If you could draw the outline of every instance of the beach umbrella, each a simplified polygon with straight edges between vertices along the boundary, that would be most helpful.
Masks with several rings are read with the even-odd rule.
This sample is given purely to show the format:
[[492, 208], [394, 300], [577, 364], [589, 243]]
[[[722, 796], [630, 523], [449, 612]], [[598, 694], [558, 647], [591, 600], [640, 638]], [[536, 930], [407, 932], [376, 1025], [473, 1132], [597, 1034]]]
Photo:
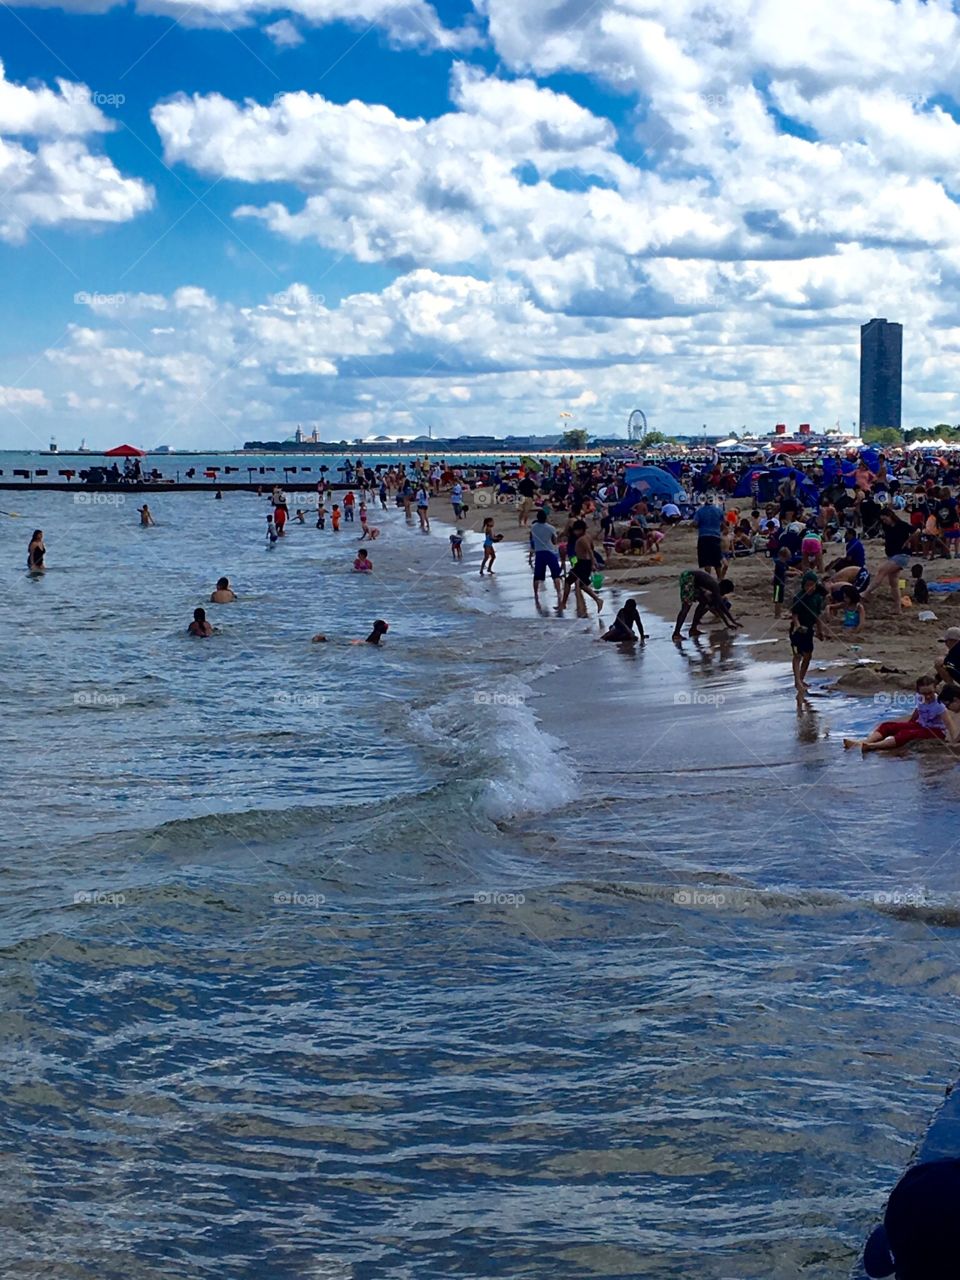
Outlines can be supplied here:
[[528, 456], [525, 456], [520, 459], [521, 464], [529, 471], [538, 472], [542, 469], [540, 464], [534, 459]]
[[776, 454], [794, 454], [803, 453], [808, 451], [808, 445], [797, 443], [785, 443], [771, 446], [772, 452]]
[[147, 452], [129, 444], [122, 444], [105, 452], [103, 456], [108, 457], [145, 457]]

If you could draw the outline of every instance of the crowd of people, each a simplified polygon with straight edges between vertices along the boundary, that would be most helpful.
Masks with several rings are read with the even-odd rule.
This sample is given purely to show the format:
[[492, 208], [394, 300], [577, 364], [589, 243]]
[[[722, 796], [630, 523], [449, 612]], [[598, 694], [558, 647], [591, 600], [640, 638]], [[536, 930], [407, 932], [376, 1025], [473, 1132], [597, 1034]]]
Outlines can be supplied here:
[[[590, 601], [602, 612], [604, 571], [611, 556], [640, 557], [658, 563], [674, 528], [688, 524], [696, 534], [696, 563], [678, 573], [680, 606], [672, 635], [678, 642], [692, 610], [688, 635], [697, 636], [707, 618], [728, 631], [739, 627], [731, 602], [738, 561], [762, 557], [770, 562], [772, 619], [786, 615], [797, 696], [804, 696], [817, 641], [832, 627], [853, 635], [862, 630], [875, 602], [886, 596], [894, 613], [930, 603], [925, 564], [960, 555], [960, 460], [932, 457], [896, 459], [865, 449], [855, 456], [829, 455], [808, 464], [776, 468], [718, 458], [666, 460], [679, 491], [662, 494], [631, 489], [628, 462], [614, 458], [525, 461], [519, 465], [457, 467], [426, 458], [371, 468], [361, 459], [341, 466], [347, 491], [335, 489], [322, 474], [316, 485], [316, 502], [291, 514], [283, 487], [274, 487], [266, 520], [266, 545], [276, 547], [292, 521], [340, 534], [359, 530], [359, 542], [374, 542], [380, 533], [372, 514], [396, 506], [429, 534], [431, 505], [448, 501], [455, 530], [448, 536], [452, 560], [462, 561], [466, 521], [471, 512], [482, 520], [480, 576], [495, 576], [498, 544], [497, 518], [514, 520], [528, 542], [534, 600], [539, 610], [548, 576], [560, 611], [573, 599], [582, 615]], [[960, 631], [950, 628], [943, 658], [917, 681], [915, 710], [908, 721], [884, 723], [858, 745], [866, 751], [884, 750], [933, 736], [956, 742], [960, 694]], [[643, 643], [646, 637], [636, 600], [630, 599], [601, 638], [621, 644]], [[43, 531], [36, 530], [28, 548], [28, 571], [35, 576], [44, 572]], [[359, 547], [351, 565], [356, 574], [371, 575], [374, 563], [366, 547]], [[201, 608], [188, 627], [192, 636], [207, 637], [214, 631]], [[236, 600], [227, 578], [220, 578], [210, 600], [217, 605]], [[139, 510], [141, 525], [151, 527], [155, 518], [146, 503]], [[367, 641], [378, 644], [387, 631], [377, 623]]]

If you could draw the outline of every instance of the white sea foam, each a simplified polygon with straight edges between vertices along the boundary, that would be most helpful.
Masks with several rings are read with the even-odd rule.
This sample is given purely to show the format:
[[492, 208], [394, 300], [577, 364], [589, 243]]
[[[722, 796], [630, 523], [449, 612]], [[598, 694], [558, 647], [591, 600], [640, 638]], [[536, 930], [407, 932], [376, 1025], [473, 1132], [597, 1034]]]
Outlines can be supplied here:
[[449, 695], [415, 717], [413, 727], [423, 742], [439, 750], [448, 762], [455, 760], [465, 779], [477, 781], [480, 787], [478, 798], [483, 814], [494, 822], [550, 811], [569, 802], [576, 792], [577, 773], [566, 758], [566, 744], [541, 729], [532, 705], [536, 696], [531, 686], [516, 678], [498, 676]]

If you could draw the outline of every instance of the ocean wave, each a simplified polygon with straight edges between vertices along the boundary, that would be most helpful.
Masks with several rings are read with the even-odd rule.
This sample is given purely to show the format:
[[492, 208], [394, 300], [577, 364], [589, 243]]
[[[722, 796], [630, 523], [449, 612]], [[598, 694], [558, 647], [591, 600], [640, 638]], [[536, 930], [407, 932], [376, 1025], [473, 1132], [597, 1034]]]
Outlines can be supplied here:
[[479, 787], [478, 799], [482, 812], [493, 822], [504, 822], [517, 817], [552, 811], [574, 799], [578, 775], [566, 757], [567, 745], [542, 730], [531, 705], [537, 695], [532, 687], [517, 677], [499, 675], [472, 688], [457, 690], [414, 715], [411, 726], [422, 742], [436, 752], [442, 762], [457, 769], [460, 777], [473, 780]]

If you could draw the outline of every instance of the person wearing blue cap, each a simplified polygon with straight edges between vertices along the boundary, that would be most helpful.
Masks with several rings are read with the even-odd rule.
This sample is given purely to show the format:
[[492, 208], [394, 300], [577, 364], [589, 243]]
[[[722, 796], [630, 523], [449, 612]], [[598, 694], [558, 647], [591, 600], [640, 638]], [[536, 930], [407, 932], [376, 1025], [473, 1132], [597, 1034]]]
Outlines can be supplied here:
[[960, 1159], [944, 1159], [915, 1165], [906, 1172], [890, 1195], [882, 1224], [876, 1228], [867, 1241], [863, 1258], [864, 1269], [870, 1278], [895, 1276], [897, 1280], [952, 1280], [960, 1274]]

